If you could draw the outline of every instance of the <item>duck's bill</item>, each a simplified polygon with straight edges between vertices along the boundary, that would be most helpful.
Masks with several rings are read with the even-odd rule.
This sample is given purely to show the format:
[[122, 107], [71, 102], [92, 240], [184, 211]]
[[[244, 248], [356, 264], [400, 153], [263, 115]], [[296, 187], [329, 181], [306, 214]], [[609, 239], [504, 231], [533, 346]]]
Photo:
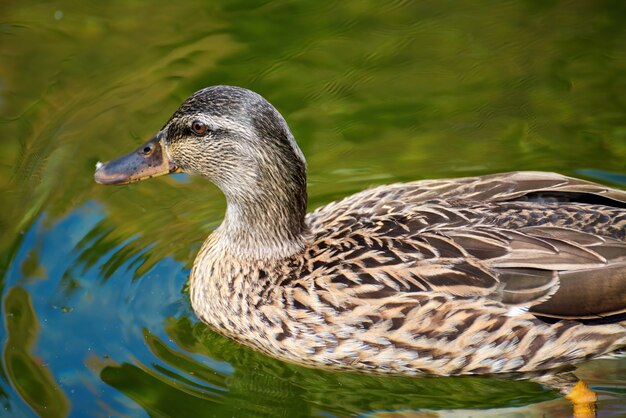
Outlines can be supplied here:
[[165, 153], [159, 134], [133, 152], [112, 161], [97, 164], [94, 176], [95, 181], [101, 184], [110, 185], [118, 185], [131, 183], [158, 176], [180, 172], [180, 170], [177, 166], [170, 162], [166, 152]]

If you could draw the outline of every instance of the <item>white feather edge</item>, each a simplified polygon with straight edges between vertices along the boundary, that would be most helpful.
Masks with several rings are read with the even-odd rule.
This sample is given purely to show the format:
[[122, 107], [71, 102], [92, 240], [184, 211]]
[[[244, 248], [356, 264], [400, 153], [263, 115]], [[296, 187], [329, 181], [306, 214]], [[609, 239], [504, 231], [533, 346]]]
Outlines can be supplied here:
[[529, 306], [515, 306], [510, 308], [509, 308], [506, 315], [509, 317], [513, 317], [520, 316], [527, 313], [529, 309]]

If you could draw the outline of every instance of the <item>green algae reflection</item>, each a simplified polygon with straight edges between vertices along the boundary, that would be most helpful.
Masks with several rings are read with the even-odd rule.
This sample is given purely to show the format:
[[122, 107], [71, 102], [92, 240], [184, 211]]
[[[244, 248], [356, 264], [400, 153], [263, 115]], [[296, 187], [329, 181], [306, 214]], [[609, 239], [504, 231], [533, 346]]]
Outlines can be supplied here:
[[29, 294], [22, 287], [13, 287], [7, 293], [4, 304], [4, 311], [8, 336], [3, 353], [7, 376], [21, 397], [35, 412], [39, 417], [61, 417], [67, 415], [69, 407], [68, 399], [54, 379], [51, 373], [31, 352], [39, 331], [39, 323]]

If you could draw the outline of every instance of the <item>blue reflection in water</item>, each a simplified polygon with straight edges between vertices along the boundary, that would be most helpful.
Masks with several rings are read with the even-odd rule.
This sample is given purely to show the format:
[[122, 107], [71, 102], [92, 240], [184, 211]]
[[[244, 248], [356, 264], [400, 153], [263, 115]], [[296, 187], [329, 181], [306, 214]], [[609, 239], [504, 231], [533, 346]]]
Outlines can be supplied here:
[[185, 184], [187, 184], [191, 182], [191, 179], [189, 175], [185, 173], [179, 173], [175, 174], [171, 174], [170, 177], [170, 178], [175, 180], [176, 181]]
[[[149, 350], [144, 341], [144, 331], [169, 344], [172, 344], [163, 327], [166, 318], [185, 316], [195, 319], [185, 294], [181, 292], [189, 273], [181, 263], [169, 257], [159, 260], [146, 272], [134, 280], [136, 271], [141, 265], [141, 258], [149, 248], [128, 258], [111, 270], [111, 261], [123, 254], [126, 246], [132, 242], [133, 238], [128, 239], [112, 248], [107, 252], [90, 255], [95, 243], [111, 230], [100, 227], [106, 215], [100, 205], [91, 201], [57, 221], [49, 219], [44, 212], [24, 235], [4, 277], [5, 291], [14, 286], [24, 287], [29, 294], [40, 325], [37, 341], [33, 354], [50, 370], [70, 401], [72, 414], [81, 414], [109, 408], [120, 413], [139, 413], [137, 405], [100, 380], [99, 371], [106, 365], [127, 362], [154, 366], [161, 362]], [[191, 357], [220, 373], [232, 373], [230, 364], [187, 353]], [[18, 394], [5, 385], [4, 390], [10, 393], [12, 412], [25, 409], [23, 405], [17, 405]]]
[[606, 171], [605, 170], [591, 169], [580, 169], [575, 171], [578, 174], [595, 179], [601, 182], [610, 182], [622, 185], [626, 185], [626, 174]]

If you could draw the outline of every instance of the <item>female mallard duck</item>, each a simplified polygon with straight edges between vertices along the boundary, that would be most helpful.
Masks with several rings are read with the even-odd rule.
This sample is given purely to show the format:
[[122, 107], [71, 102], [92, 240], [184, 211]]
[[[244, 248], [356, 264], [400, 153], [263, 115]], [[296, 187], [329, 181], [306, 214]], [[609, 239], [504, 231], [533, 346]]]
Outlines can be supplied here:
[[626, 345], [626, 192], [552, 173], [520, 172], [467, 178], [423, 181], [382, 186], [367, 190], [306, 214], [306, 162], [287, 125], [276, 109], [256, 93], [237, 87], [219, 86], [200, 90], [185, 101], [156, 136], [133, 153], [97, 167], [95, 180], [104, 184], [122, 184], [180, 171], [203, 176], [222, 189], [228, 204], [223, 224], [203, 243], [190, 276], [191, 303], [199, 318], [221, 333], [248, 346], [285, 361], [306, 365], [389, 373], [453, 375], [546, 370], [609, 353]]

